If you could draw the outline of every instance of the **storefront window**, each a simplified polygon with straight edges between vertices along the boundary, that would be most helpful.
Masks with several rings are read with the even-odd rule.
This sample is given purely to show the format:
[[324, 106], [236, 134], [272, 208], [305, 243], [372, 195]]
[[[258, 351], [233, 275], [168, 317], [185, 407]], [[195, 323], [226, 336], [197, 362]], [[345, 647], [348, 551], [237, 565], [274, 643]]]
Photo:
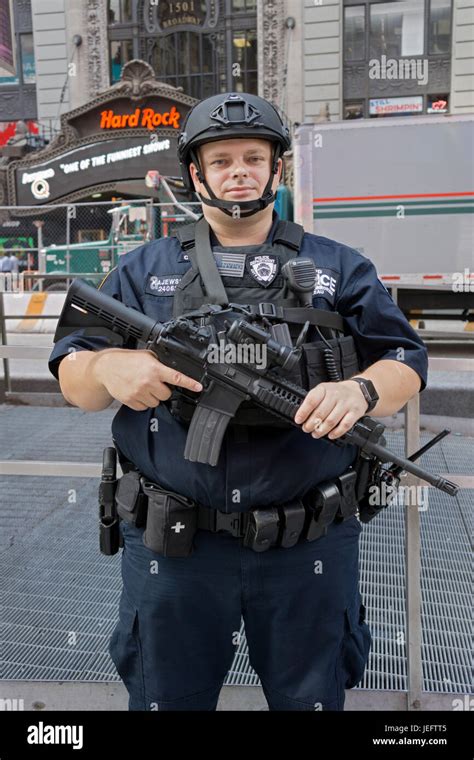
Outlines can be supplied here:
[[429, 40], [429, 53], [433, 54], [450, 52], [451, 31], [451, 0], [430, 0]]
[[370, 53], [373, 58], [380, 58], [383, 54], [388, 58], [396, 58], [423, 54], [424, 22], [424, 0], [398, 0], [394, 2], [376, 3], [370, 5]]
[[346, 61], [360, 60], [365, 58], [365, 6], [350, 6], [344, 8], [344, 57]]
[[20, 45], [21, 59], [23, 82], [26, 84], [30, 84], [35, 83], [36, 79], [35, 60], [33, 44], [33, 34], [22, 34], [20, 37]]
[[132, 22], [132, 0], [122, 0], [122, 23]]
[[8, 84], [18, 84], [19, 80], [17, 74], [15, 47], [15, 37], [13, 25], [13, 19], [10, 12], [10, 4], [8, 2], [0, 4], [0, 85]]
[[112, 84], [116, 82], [120, 79], [122, 69], [125, 63], [133, 59], [133, 45], [132, 40], [122, 40], [120, 41], [111, 41], [110, 46], [111, 74], [111, 82]]
[[447, 93], [439, 95], [437, 94], [433, 95], [429, 95], [427, 101], [427, 113], [432, 113], [436, 114], [443, 113], [447, 113], [449, 110], [449, 95]]
[[155, 41], [151, 58], [151, 63], [155, 71], [157, 79], [176, 87], [182, 87], [185, 93], [200, 99], [216, 93], [215, 61], [217, 41], [208, 35], [192, 32], [178, 32], [174, 34], [161, 36]]
[[369, 113], [371, 118], [377, 118], [412, 115], [423, 112], [423, 96], [409, 96], [403, 97], [375, 98], [369, 100]]
[[257, 9], [257, 0], [232, 0], [232, 12], [236, 13], [243, 12], [250, 12], [254, 13]]
[[108, 20], [110, 24], [120, 23], [121, 18], [120, 9], [120, 0], [109, 0], [108, 7]]
[[344, 104], [344, 119], [346, 120], [364, 118], [364, 105], [362, 101], [346, 101]]
[[244, 31], [236, 31], [233, 35], [233, 74], [235, 79], [236, 89], [240, 92], [244, 91], [256, 93], [257, 71], [257, 36], [255, 30], [248, 30]]
[[[130, 59], [128, 50], [120, 38], [124, 36], [129, 40], [133, 40], [134, 56], [149, 63], [153, 68], [157, 79], [176, 87], [182, 87], [185, 92], [198, 98], [235, 89], [257, 92], [257, 42], [256, 27], [257, 0], [200, 0], [181, 2], [169, 2], [165, 0], [107, 0], [111, 54], [112, 83], [118, 80], [122, 66]], [[228, 61], [238, 64], [236, 73]]]
[[109, 24], [128, 23], [132, 21], [132, 0], [109, 0], [108, 7], [108, 14]]

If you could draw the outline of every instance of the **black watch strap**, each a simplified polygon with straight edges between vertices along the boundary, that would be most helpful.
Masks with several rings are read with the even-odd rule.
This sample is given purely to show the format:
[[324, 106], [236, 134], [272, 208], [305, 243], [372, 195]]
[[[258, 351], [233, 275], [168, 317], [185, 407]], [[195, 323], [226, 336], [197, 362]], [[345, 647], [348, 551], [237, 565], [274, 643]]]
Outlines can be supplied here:
[[379, 397], [372, 382], [364, 378], [358, 377], [354, 377], [349, 379], [356, 382], [357, 382], [360, 386], [365, 399], [367, 401], [368, 405], [365, 413], [371, 412], [376, 405], [379, 399]]

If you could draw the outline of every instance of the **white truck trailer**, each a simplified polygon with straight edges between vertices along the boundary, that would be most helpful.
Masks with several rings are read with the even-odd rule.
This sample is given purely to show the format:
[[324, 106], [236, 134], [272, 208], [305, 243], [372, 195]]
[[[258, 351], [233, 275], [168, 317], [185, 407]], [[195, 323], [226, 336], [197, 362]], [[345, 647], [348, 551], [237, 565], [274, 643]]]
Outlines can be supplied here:
[[474, 289], [474, 115], [442, 115], [374, 119], [300, 125], [296, 130], [294, 142], [295, 189], [294, 198], [295, 220], [316, 234], [331, 238], [355, 248], [374, 262], [381, 279], [407, 315], [413, 318], [420, 309], [426, 319], [460, 317], [466, 321], [468, 329], [473, 327]]

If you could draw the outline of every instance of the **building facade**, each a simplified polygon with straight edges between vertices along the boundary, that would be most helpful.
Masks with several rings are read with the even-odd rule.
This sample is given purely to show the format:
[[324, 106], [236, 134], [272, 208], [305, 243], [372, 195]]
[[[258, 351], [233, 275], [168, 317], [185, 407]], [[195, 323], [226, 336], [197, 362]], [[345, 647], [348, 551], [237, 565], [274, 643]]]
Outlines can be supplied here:
[[[181, 2], [167, 2], [152, 0], [18, 0], [0, 0], [4, 28], [11, 26], [12, 34], [25, 43], [34, 41], [33, 73], [28, 80], [18, 76], [16, 86], [0, 78], [0, 110], [6, 114], [7, 100], [13, 104], [8, 114], [13, 119], [25, 118], [27, 113], [52, 129], [58, 131], [60, 114], [81, 106], [118, 81], [124, 64], [135, 58], [151, 65], [159, 81], [180, 88], [191, 97], [201, 99], [217, 92], [234, 90], [258, 93], [293, 111], [288, 117], [292, 121], [301, 120], [303, 87], [298, 39], [301, 34], [301, 4], [293, 0], [187, 0]], [[289, 14], [299, 17], [295, 28], [284, 26]], [[295, 101], [285, 94], [290, 75]], [[17, 61], [19, 72], [22, 65], [19, 51]], [[29, 109], [23, 104], [29, 98]]]
[[176, 87], [197, 100], [216, 92], [230, 90], [255, 92], [273, 101], [292, 124], [323, 119], [372, 118], [389, 115], [443, 112], [465, 113], [474, 111], [474, 0], [180, 0], [0, 0], [0, 131], [10, 136], [12, 122], [34, 120], [53, 134], [60, 130], [60, 115], [88, 103], [118, 81], [123, 65], [134, 58], [151, 65], [157, 80]]
[[305, 121], [328, 117], [332, 120], [437, 113], [469, 113], [474, 111], [474, 0], [352, 0], [305, 0], [304, 27], [304, 99]]

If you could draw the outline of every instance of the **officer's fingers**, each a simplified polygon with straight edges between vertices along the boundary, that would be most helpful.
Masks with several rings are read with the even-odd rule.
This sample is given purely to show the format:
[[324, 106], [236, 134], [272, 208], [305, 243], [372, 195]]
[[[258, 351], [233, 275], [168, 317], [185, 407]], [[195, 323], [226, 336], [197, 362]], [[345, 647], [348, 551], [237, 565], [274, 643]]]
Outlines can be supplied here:
[[159, 378], [161, 382], [185, 388], [194, 391], [202, 391], [202, 385], [188, 376], [161, 363], [158, 364], [159, 374]]
[[135, 411], [143, 411], [148, 408], [149, 408], [147, 404], [141, 401], [134, 399], [126, 399], [128, 400], [123, 400], [123, 404], [128, 407]]
[[338, 402], [338, 399], [334, 397], [331, 393], [328, 393], [321, 403], [316, 407], [308, 418], [303, 426], [303, 431], [310, 433], [324, 421], [332, 411]]
[[328, 416], [321, 423], [317, 429], [312, 433], [312, 437], [319, 438], [327, 434], [331, 431], [339, 424], [344, 416], [347, 412], [347, 407], [344, 402], [339, 402], [334, 407]]
[[[159, 405], [160, 399], [155, 391], [145, 387], [135, 391], [130, 390], [125, 394], [115, 397], [122, 403], [136, 411], [143, 411], [149, 408], [154, 408]], [[166, 385], [162, 387], [167, 391], [169, 390]]]
[[309, 391], [297, 412], [294, 419], [297, 424], [303, 423], [313, 411], [322, 401], [326, 393], [326, 387], [324, 383], [322, 383]]
[[336, 427], [329, 433], [328, 438], [332, 440], [338, 438], [348, 432], [353, 426], [360, 417], [352, 412], [349, 412], [344, 416]]
[[165, 401], [169, 399], [172, 395], [173, 389], [163, 382], [159, 381], [159, 382], [154, 383], [153, 390], [153, 394], [158, 398], [158, 402], [161, 401]]

